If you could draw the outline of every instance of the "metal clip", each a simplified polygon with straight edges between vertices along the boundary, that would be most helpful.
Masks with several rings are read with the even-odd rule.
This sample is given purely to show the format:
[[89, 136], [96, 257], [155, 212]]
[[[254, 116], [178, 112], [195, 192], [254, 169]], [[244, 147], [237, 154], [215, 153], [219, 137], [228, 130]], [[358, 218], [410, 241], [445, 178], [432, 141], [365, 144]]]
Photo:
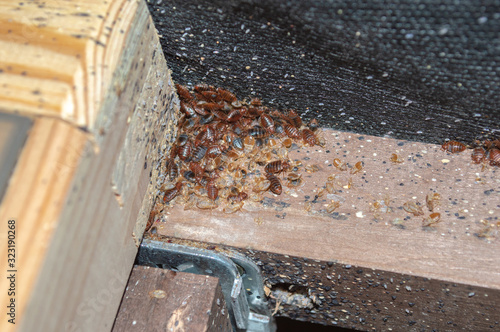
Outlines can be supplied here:
[[228, 308], [231, 317], [231, 321], [234, 331], [263, 332], [275, 332], [275, 325], [269, 310], [264, 292], [263, 283], [259, 268], [250, 260], [238, 253], [229, 251], [225, 252], [226, 255], [209, 250], [153, 240], [144, 239], [139, 250], [137, 264], [165, 268], [178, 271], [218, 277]]

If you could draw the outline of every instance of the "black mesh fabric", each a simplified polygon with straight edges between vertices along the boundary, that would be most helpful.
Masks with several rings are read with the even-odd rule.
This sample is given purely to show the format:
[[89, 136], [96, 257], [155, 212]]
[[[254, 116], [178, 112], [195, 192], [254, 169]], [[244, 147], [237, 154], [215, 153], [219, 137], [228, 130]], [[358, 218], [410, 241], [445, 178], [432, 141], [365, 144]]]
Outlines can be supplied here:
[[242, 97], [259, 96], [267, 105], [297, 109], [306, 117], [317, 117], [324, 126], [361, 133], [438, 143], [447, 138], [470, 142], [474, 139], [492, 134], [498, 136], [500, 92], [500, 1], [494, 1], [356, 1], [184, 1], [148, 1], [174, 81], [184, 84], [207, 83], [228, 88]]

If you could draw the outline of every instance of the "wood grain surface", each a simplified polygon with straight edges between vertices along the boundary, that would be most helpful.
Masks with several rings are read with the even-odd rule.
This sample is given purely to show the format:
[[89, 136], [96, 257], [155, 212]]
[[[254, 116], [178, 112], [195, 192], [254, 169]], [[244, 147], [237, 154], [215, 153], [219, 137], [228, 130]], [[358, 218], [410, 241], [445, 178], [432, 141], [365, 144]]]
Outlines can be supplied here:
[[232, 331], [228, 312], [218, 279], [214, 277], [141, 266], [134, 266], [112, 331], [186, 331]]
[[[0, 5], [0, 50], [0, 110], [33, 118], [34, 123], [15, 168], [0, 209], [2, 220], [15, 219], [17, 223], [17, 265], [16, 326], [1, 320], [0, 330], [7, 331], [59, 330], [70, 331], [111, 329], [147, 220], [155, 187], [149, 184], [157, 175], [152, 167], [175, 132], [172, 124], [175, 120], [176, 97], [158, 38], [145, 3], [140, 1], [82, 2], [49, 1], [42, 3], [18, 3], [2, 1]], [[8, 301], [7, 293], [1, 292], [2, 303]], [[0, 284], [6, 290], [6, 278]], [[6, 232], [1, 231], [2, 240], [6, 238]], [[0, 265], [5, 271], [5, 260]]]

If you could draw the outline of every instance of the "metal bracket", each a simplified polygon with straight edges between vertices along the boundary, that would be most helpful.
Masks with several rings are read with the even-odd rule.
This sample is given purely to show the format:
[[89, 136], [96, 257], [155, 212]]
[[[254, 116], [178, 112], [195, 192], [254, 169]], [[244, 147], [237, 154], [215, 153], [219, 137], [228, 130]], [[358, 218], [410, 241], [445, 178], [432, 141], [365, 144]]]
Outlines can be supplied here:
[[231, 321], [234, 331], [263, 332], [275, 332], [275, 325], [270, 312], [264, 292], [263, 283], [259, 268], [250, 260], [238, 253], [225, 250], [224, 255], [210, 250], [148, 239], [144, 239], [139, 250], [137, 264], [164, 268], [178, 271], [218, 277], [228, 308], [231, 317]]

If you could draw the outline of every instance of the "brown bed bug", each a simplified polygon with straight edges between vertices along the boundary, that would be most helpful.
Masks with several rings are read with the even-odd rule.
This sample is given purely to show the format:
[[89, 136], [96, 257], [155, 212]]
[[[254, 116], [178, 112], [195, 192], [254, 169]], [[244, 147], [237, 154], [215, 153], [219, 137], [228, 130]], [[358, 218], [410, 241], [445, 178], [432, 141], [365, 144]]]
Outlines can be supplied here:
[[313, 131], [313, 132], [317, 130], [319, 128], [319, 124], [316, 118], [312, 118], [308, 124], [309, 129]]
[[478, 147], [474, 149], [473, 150], [471, 156], [472, 162], [476, 164], [479, 164], [485, 160], [486, 152], [483, 147]]
[[205, 155], [207, 151], [207, 147], [204, 145], [198, 145], [200, 146], [196, 147], [192, 153], [192, 160], [195, 162], [199, 162]]
[[287, 160], [276, 160], [278, 161], [273, 161], [269, 163], [265, 166], [265, 172], [271, 174], [281, 173], [282, 172], [287, 170], [290, 166], [290, 162]]
[[195, 162], [190, 162], [189, 167], [189, 169], [193, 172], [195, 177], [197, 178], [202, 177], [204, 173], [204, 169], [203, 168], [199, 163]]
[[178, 176], [178, 167], [174, 159], [170, 158], [166, 160], [166, 170], [170, 180], [172, 181], [176, 179]]
[[215, 201], [217, 199], [219, 190], [218, 189], [215, 184], [215, 181], [212, 179], [208, 181], [206, 185], [207, 195], [212, 201]]
[[180, 99], [187, 102], [192, 100], [194, 98], [186, 87], [183, 86], [178, 84], [175, 84], [176, 89]]
[[500, 166], [500, 149], [494, 148], [493, 148], [489, 150], [489, 162], [491, 166]]
[[268, 132], [264, 129], [260, 127], [255, 127], [249, 131], [249, 135], [255, 138], [263, 138], [268, 136]]
[[270, 116], [266, 114], [262, 114], [259, 119], [260, 119], [260, 123], [263, 128], [271, 134], [274, 133], [274, 121], [271, 116]]
[[214, 87], [204, 83], [202, 84], [198, 84], [194, 86], [194, 91], [200, 93], [203, 91], [215, 91], [215, 89]]
[[271, 192], [277, 195], [280, 195], [282, 192], [282, 188], [280, 180], [274, 175], [273, 174], [267, 173], [266, 176], [270, 183], [270, 187], [268, 188], [272, 191]]
[[181, 146], [178, 146], [177, 149], [177, 155], [178, 155], [180, 160], [184, 161], [188, 160], [191, 156], [192, 148], [192, 144], [189, 140]]
[[227, 122], [236, 122], [241, 119], [242, 115], [241, 110], [239, 109], [234, 109], [230, 111], [227, 116], [226, 119]]
[[174, 188], [170, 189], [165, 191], [163, 199], [164, 203], [170, 202], [173, 199], [179, 194], [181, 190], [183, 185], [182, 182], [177, 182]]
[[300, 138], [301, 136], [301, 134], [299, 130], [294, 126], [290, 124], [285, 124], [283, 127], [285, 132], [288, 137], [293, 138]]
[[188, 118], [197, 116], [197, 114], [195, 110], [191, 104], [187, 102], [181, 101], [180, 102], [180, 111]]
[[296, 111], [292, 110], [289, 110], [286, 117], [290, 124], [292, 124], [295, 128], [299, 129], [302, 125], [302, 121], [299, 115]]
[[262, 103], [260, 99], [258, 98], [253, 98], [250, 102], [251, 105], [254, 106], [262, 106]]
[[212, 110], [212, 114], [218, 119], [223, 121], [227, 121], [227, 117], [226, 113], [225, 113], [222, 111], [218, 110], [214, 110], [213, 112]]
[[206, 90], [208, 91], [202, 91], [198, 93], [195, 94], [198, 100], [210, 102], [218, 102], [222, 99], [216, 91]]
[[231, 104], [232, 103], [236, 101], [237, 101], [237, 99], [235, 95], [229, 91], [221, 88], [217, 88], [217, 91], [220, 97], [226, 102]]
[[211, 145], [207, 150], [206, 155], [208, 158], [215, 158], [223, 153], [227, 150], [227, 147], [223, 145], [213, 144], [215, 145]]
[[465, 150], [466, 148], [466, 146], [464, 144], [457, 141], [447, 141], [449, 142], [445, 142], [442, 146], [441, 149], [449, 153], [459, 153]]
[[[207, 111], [212, 112], [212, 113], [216, 111], [220, 111], [223, 109], [223, 105], [217, 103], [211, 102], [207, 103], [205, 103], [201, 105], [202, 108]], [[201, 114], [204, 115], [206, 114]]]
[[316, 144], [316, 136], [313, 132], [312, 130], [306, 128], [302, 130], [302, 138], [305, 143], [312, 147], [313, 146]]

